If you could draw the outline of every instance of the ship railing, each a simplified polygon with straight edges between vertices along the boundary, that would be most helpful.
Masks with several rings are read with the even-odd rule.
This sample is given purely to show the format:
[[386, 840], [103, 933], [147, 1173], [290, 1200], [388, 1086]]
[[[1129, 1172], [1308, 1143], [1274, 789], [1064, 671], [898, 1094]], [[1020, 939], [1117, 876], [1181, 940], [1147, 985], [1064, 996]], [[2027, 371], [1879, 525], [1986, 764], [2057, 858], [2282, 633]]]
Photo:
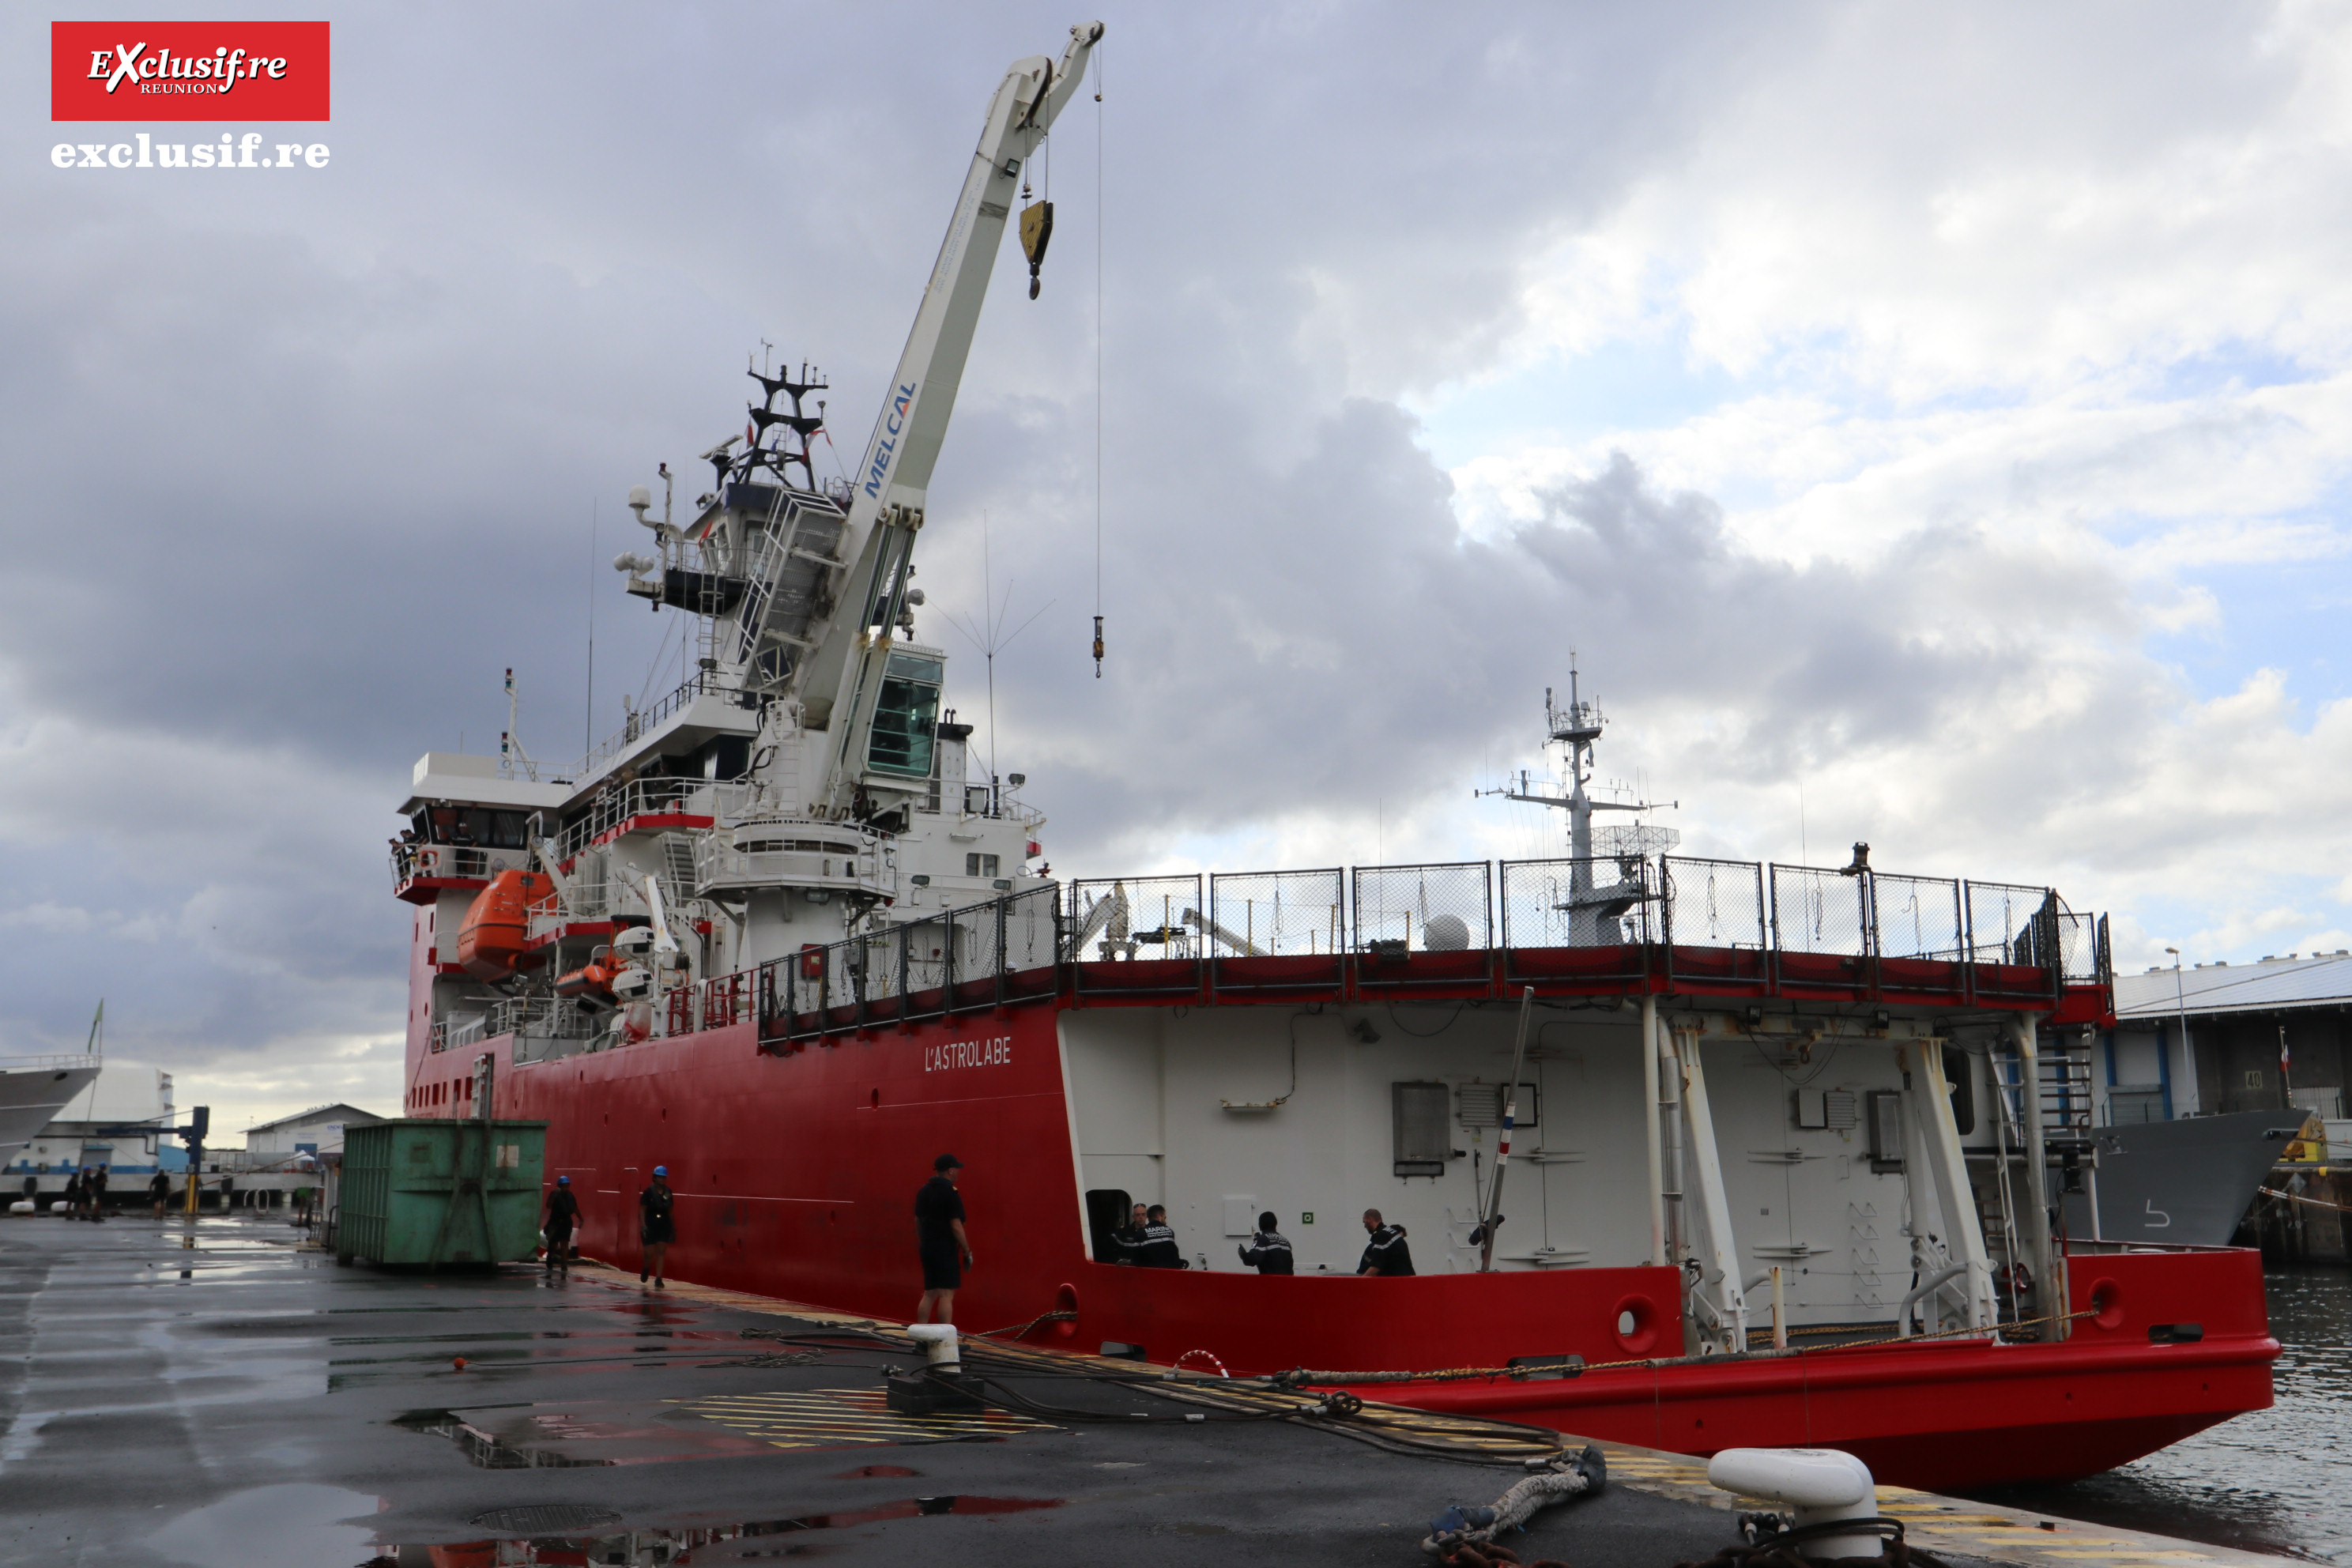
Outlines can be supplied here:
[[782, 887], [889, 896], [898, 890], [895, 863], [880, 839], [869, 832], [838, 824], [786, 822], [776, 826], [773, 836], [749, 840], [746, 847], [733, 841], [753, 829], [740, 827], [697, 835], [692, 847], [697, 892]]
[[513, 1058], [519, 1064], [576, 1052], [604, 1033], [606, 1017], [572, 998], [536, 995], [500, 999], [490, 1006], [483, 1020], [487, 1037], [510, 1034], [514, 1036]]
[[646, 817], [708, 816], [710, 813], [695, 811], [697, 795], [712, 787], [706, 780], [658, 778], [635, 780], [605, 787], [593, 795], [580, 816], [563, 828], [557, 839], [558, 860], [568, 863], [596, 842], [631, 820]]
[[1767, 906], [1766, 865], [1693, 857], [1661, 856], [1660, 864], [1664, 892], [1664, 961], [1668, 979], [1690, 979], [1720, 988], [1764, 988], [1769, 985], [1771, 924]]
[[797, 1040], [1066, 990], [1075, 998], [1348, 999], [1507, 994], [1522, 984], [1597, 992], [1658, 991], [1853, 1002], [1916, 998], [1948, 1004], [2052, 1005], [2071, 990], [2112, 983], [2105, 921], [2070, 911], [2049, 888], [1682, 856], [1632, 854], [1594, 858], [1079, 879], [936, 914], [761, 965], [750, 995], [763, 1041]]
[[1630, 855], [1500, 862], [1496, 885], [1503, 973], [1505, 983], [1576, 982], [1624, 983], [1646, 980], [1653, 945], [1662, 940], [1664, 928], [1663, 879], [1655, 856]]
[[1072, 965], [1079, 985], [1089, 994], [1135, 996], [1197, 994], [1211, 924], [1200, 875], [1189, 875], [1075, 880], [1062, 885], [1058, 954]]
[[[581, 779], [592, 777], [599, 768], [657, 729], [673, 715], [705, 696], [723, 696], [742, 703], [749, 695], [726, 683], [716, 671], [698, 670], [677, 688], [643, 709], [632, 710], [623, 727], [588, 752], [569, 776]], [[756, 705], [757, 698], [751, 697], [748, 705]]]
[[522, 863], [522, 854], [467, 846], [403, 842], [391, 845], [390, 860], [395, 889], [419, 878], [487, 880], [496, 870]]
[[[514, 1035], [513, 1059], [519, 1063], [544, 1059], [547, 1056], [567, 1054], [603, 1033], [604, 1017], [581, 1005], [576, 1000], [541, 994], [501, 998], [479, 1013], [457, 1014], [433, 1023], [428, 1032], [428, 1051], [434, 1053], [467, 1049], [502, 1036]], [[558, 1042], [568, 1044], [569, 1050], [550, 1048]]]
[[1496, 944], [1492, 867], [1484, 861], [1354, 868], [1351, 875], [1352, 948], [1358, 954], [1358, 990], [1365, 994], [1398, 994], [1415, 990], [1454, 987], [1483, 976]]
[[749, 994], [764, 1049], [842, 1030], [986, 1009], [1056, 993], [1062, 941], [1060, 886], [1048, 885], [800, 952], [758, 966]]
[[753, 1017], [757, 993], [755, 973], [740, 971], [707, 979], [698, 985], [671, 993], [668, 999], [668, 1034], [678, 1035], [699, 1029], [732, 1026]]

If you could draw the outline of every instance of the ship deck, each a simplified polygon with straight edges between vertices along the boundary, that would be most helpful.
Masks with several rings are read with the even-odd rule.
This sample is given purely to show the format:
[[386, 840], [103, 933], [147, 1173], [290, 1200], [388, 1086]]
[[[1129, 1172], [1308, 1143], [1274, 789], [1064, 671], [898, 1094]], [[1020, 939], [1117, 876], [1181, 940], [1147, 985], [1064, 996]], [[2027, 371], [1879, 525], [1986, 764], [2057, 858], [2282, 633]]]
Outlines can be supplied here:
[[[781, 1343], [771, 1336], [837, 1328], [840, 1320], [684, 1284], [658, 1294], [593, 1264], [553, 1284], [533, 1268], [433, 1277], [338, 1267], [278, 1217], [232, 1216], [185, 1221], [14, 1219], [0, 1226], [0, 1321], [23, 1353], [0, 1364], [8, 1438], [0, 1450], [0, 1551], [8, 1560], [121, 1564], [253, 1564], [738, 1562], [819, 1553], [844, 1561], [1223, 1563], [1416, 1563], [1427, 1520], [1450, 1502], [1491, 1502], [1512, 1471], [1383, 1451], [1293, 1423], [1138, 1422], [1132, 1413], [1182, 1408], [1130, 1388], [1043, 1372], [1013, 1382], [1038, 1397], [1104, 1416], [1025, 1426], [995, 1416], [973, 1430], [894, 1418], [874, 1407], [885, 1348]], [[1704, 1486], [1702, 1467], [1685, 1458], [1612, 1443], [1605, 1493], [1547, 1511], [1515, 1549], [1595, 1568], [1642, 1568], [1708, 1557], [1733, 1540], [1733, 1500]], [[1883, 1487], [1881, 1510], [1906, 1521], [1912, 1541], [1958, 1564], [2275, 1563], [2278, 1560]]]

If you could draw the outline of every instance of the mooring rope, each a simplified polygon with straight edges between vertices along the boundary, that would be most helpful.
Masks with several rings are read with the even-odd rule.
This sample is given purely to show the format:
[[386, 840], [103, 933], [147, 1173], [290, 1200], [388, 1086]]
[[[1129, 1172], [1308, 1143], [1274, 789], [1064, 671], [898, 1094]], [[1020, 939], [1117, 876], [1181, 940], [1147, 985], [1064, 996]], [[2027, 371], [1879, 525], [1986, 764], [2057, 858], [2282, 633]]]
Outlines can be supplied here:
[[1506, 1379], [1528, 1382], [1534, 1374], [1558, 1370], [1571, 1377], [1601, 1371], [1725, 1363], [1743, 1360], [1780, 1359], [1971, 1336], [1996, 1336], [2007, 1331], [2075, 1321], [2096, 1315], [2097, 1308], [2076, 1312], [1849, 1342], [1836, 1345], [1737, 1352], [1720, 1355], [1630, 1359], [1562, 1369], [1545, 1367], [1461, 1367], [1413, 1372], [1384, 1371], [1336, 1372], [1298, 1369], [1274, 1374], [1271, 1380], [1276, 1386], [1290, 1387]]

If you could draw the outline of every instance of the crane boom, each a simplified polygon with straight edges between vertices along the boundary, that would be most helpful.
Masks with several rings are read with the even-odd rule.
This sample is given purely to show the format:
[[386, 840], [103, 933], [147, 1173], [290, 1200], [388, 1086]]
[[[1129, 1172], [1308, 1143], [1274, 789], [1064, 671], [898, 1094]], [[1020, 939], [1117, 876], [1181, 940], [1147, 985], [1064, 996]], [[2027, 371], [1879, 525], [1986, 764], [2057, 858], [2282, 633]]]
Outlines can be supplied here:
[[872, 721], [874, 700], [905, 596], [915, 537], [922, 523], [929, 484], [947, 427], [1022, 171], [1079, 84], [1103, 28], [1099, 22], [1076, 26], [1059, 63], [1039, 55], [1014, 62], [994, 95], [918, 312], [861, 464], [852, 479], [852, 501], [836, 557], [849, 565], [835, 608], [808, 653], [798, 685], [809, 725], [831, 731], [819, 793], [837, 810], [855, 785]]

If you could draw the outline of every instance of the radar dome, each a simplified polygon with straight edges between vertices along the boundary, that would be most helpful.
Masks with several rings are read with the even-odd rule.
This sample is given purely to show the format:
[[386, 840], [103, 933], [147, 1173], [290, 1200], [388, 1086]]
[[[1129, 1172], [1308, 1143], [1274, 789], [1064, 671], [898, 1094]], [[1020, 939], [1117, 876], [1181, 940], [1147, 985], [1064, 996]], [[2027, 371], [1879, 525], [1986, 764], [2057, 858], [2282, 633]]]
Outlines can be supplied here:
[[1423, 946], [1429, 951], [1465, 951], [1470, 946], [1470, 933], [1465, 921], [1454, 914], [1440, 914], [1428, 919], [1423, 925]]

